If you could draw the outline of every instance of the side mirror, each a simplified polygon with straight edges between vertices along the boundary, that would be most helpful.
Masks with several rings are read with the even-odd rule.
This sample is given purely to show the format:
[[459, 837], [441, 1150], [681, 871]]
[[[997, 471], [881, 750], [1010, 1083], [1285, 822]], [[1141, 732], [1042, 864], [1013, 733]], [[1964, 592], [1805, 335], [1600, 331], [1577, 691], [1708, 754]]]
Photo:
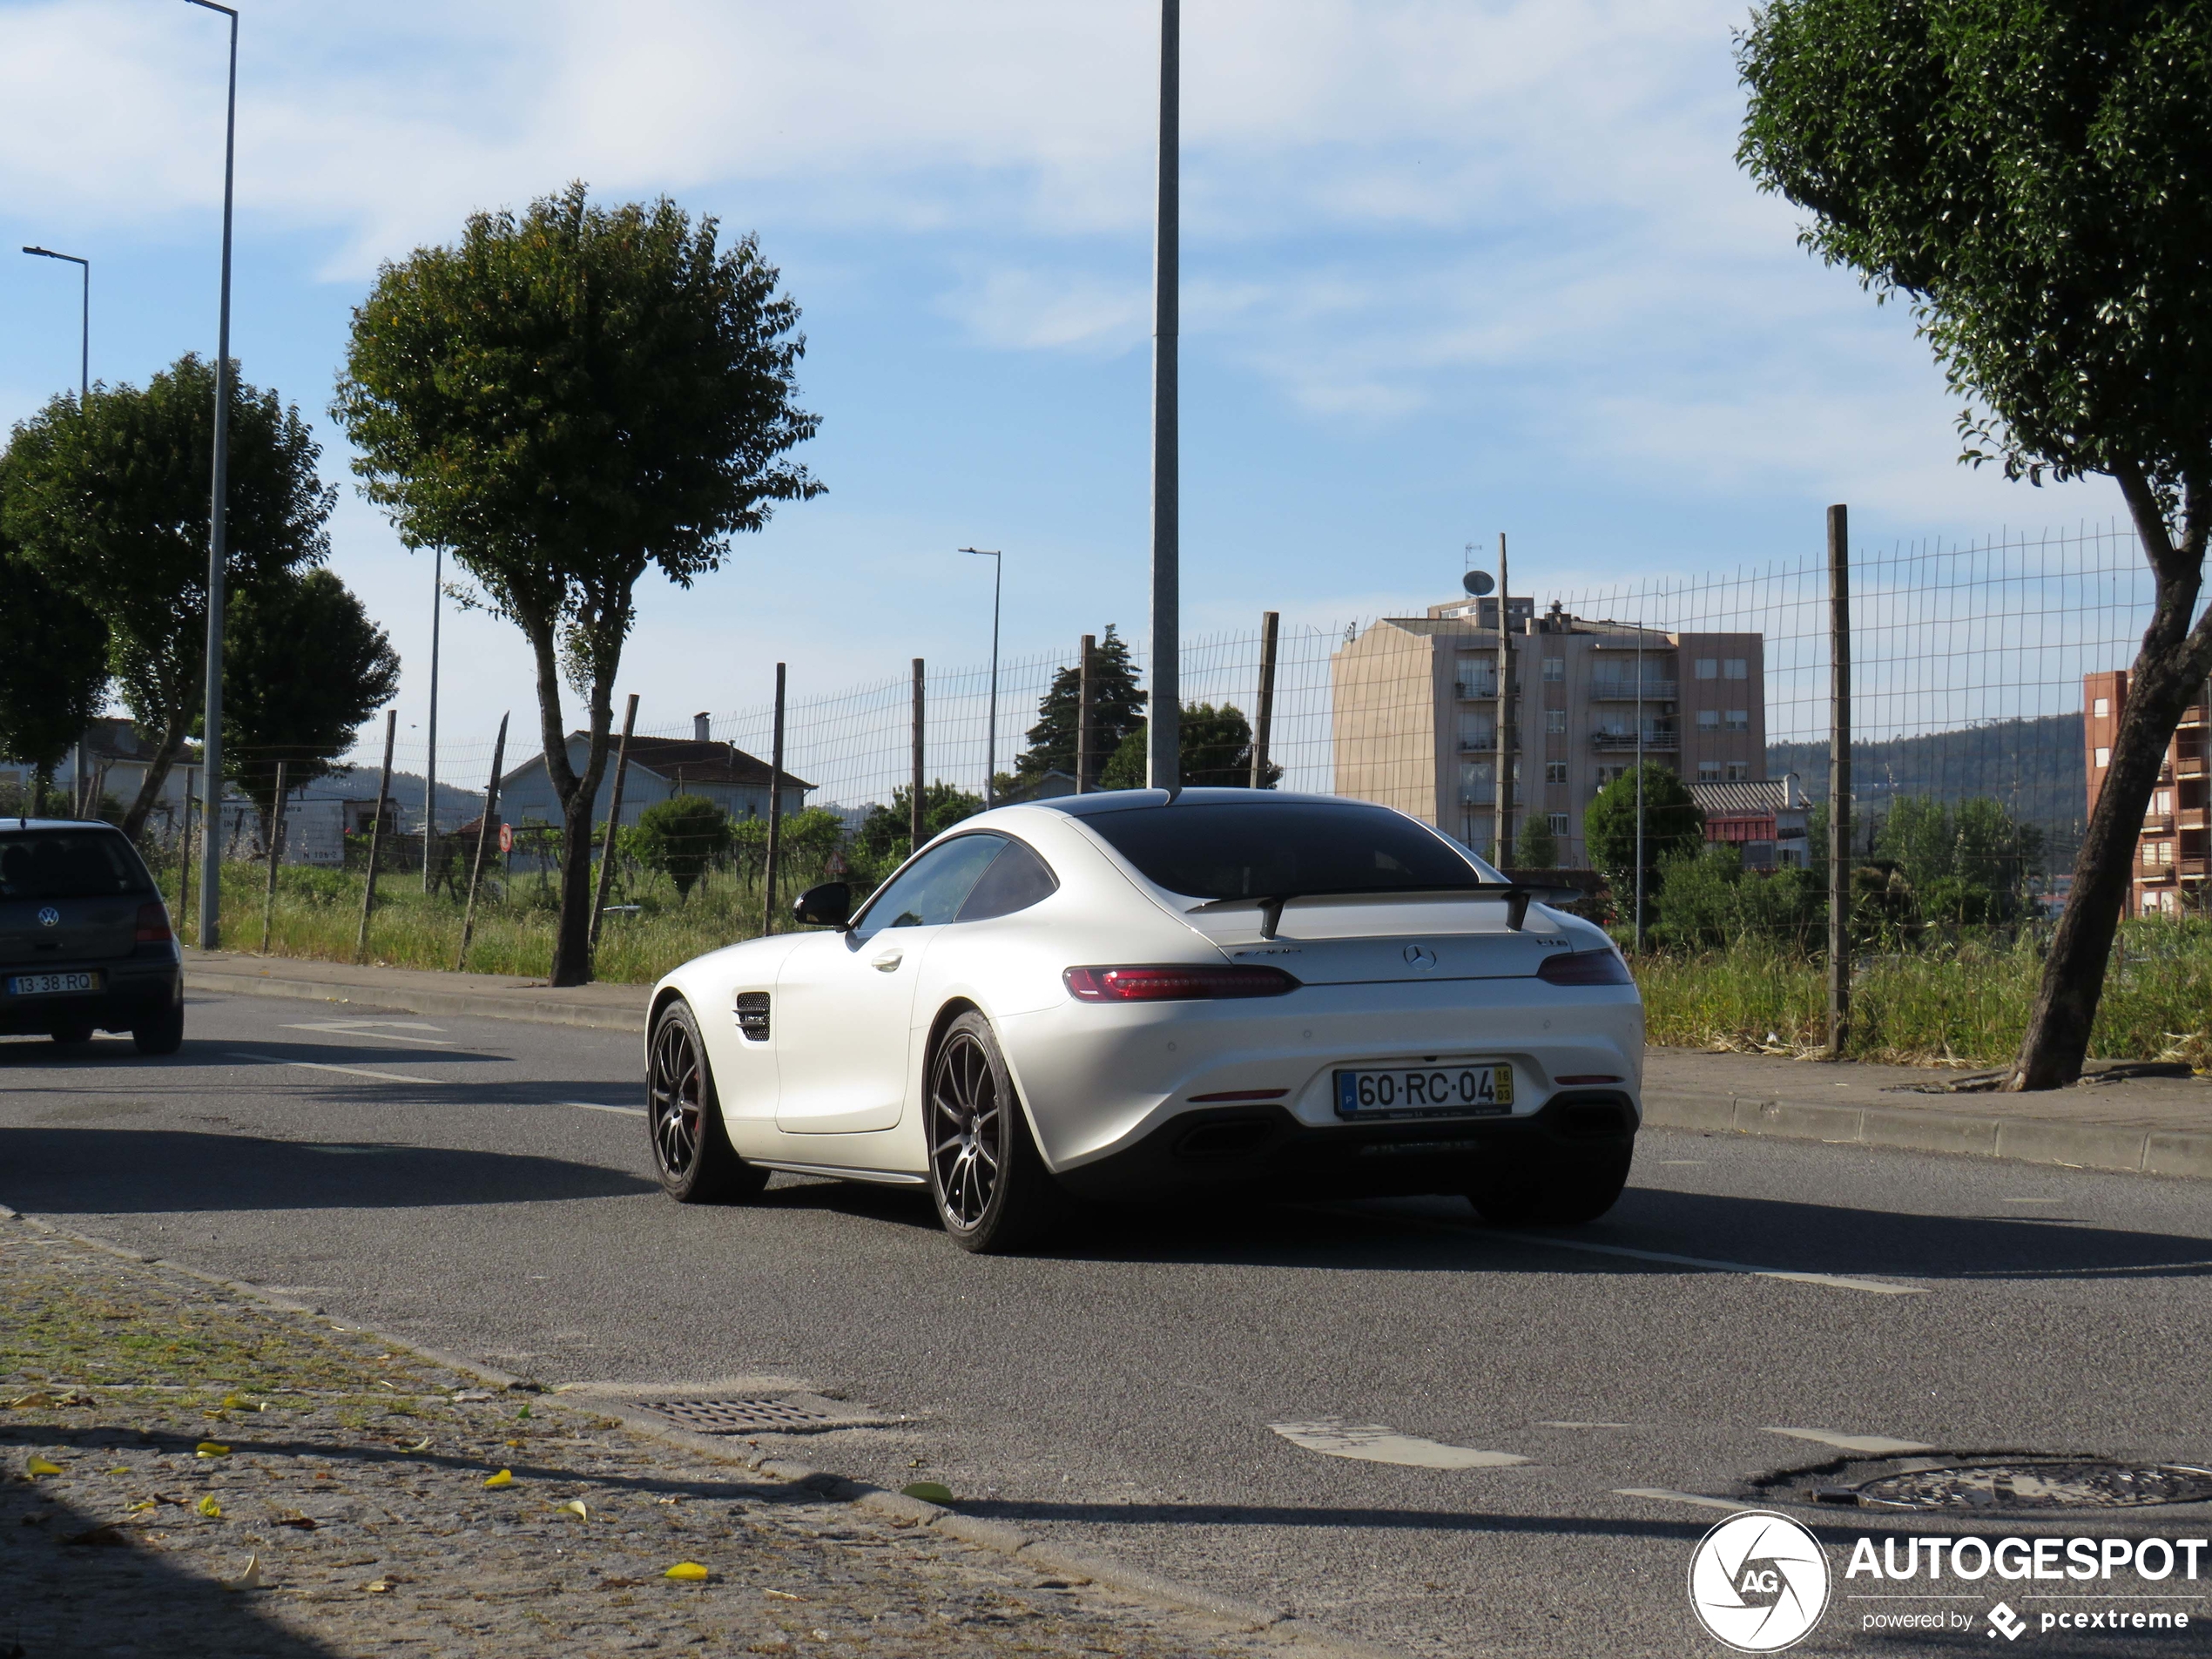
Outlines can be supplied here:
[[847, 926], [852, 908], [852, 894], [849, 883], [839, 881], [818, 885], [803, 892], [795, 901], [792, 912], [795, 921], [803, 925], [824, 926], [842, 929]]

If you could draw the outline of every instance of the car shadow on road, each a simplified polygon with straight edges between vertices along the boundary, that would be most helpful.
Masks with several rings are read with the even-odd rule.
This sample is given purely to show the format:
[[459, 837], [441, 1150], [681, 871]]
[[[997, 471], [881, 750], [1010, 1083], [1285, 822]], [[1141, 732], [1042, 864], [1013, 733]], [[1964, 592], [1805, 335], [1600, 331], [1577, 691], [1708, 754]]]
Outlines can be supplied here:
[[1527, 1514], [1386, 1507], [1276, 1504], [1056, 1502], [962, 1499], [956, 1506], [961, 1514], [1015, 1523], [1074, 1522], [1108, 1526], [1159, 1526], [1178, 1527], [1215, 1526], [1477, 1533], [1545, 1536], [1674, 1540], [1692, 1543], [1711, 1528], [1711, 1521]]
[[549, 1157], [370, 1143], [287, 1141], [246, 1135], [158, 1130], [37, 1127], [0, 1129], [0, 1202], [44, 1214], [152, 1213], [338, 1208], [391, 1208], [546, 1202], [640, 1195], [658, 1190], [653, 1183], [600, 1166]]

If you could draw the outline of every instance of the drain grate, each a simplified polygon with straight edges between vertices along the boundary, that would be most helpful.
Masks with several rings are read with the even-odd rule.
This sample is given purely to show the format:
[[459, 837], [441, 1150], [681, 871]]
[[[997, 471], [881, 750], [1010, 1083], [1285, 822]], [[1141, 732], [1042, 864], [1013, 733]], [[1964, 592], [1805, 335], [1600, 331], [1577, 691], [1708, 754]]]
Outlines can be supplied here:
[[2212, 1471], [2187, 1466], [2129, 1464], [2098, 1459], [1985, 1463], [1901, 1471], [1851, 1487], [1820, 1488], [1813, 1494], [1820, 1501], [1886, 1509], [1966, 1512], [1985, 1509], [2068, 1509], [2128, 1507], [2212, 1501]]
[[780, 1399], [764, 1398], [642, 1399], [637, 1404], [679, 1426], [701, 1433], [715, 1434], [817, 1429], [833, 1421], [830, 1414]]

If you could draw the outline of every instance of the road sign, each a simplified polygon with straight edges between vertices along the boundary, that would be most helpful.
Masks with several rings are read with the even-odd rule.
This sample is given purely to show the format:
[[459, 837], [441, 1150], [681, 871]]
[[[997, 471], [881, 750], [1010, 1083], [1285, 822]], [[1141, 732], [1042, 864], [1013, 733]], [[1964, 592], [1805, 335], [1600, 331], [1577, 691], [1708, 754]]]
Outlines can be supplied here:
[[511, 853], [514, 843], [514, 833], [512, 825], [502, 822], [499, 832], [499, 847], [502, 853]]

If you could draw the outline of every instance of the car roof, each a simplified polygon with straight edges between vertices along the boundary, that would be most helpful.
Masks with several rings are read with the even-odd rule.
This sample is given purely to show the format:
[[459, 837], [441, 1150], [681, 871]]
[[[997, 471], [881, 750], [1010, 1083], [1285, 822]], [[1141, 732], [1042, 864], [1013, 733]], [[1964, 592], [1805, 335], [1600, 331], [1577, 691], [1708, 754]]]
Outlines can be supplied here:
[[83, 820], [37, 818], [17, 818], [14, 815], [0, 816], [0, 833], [10, 833], [35, 830], [98, 829], [118, 832], [114, 826], [103, 819]]
[[1387, 812], [1393, 810], [1379, 804], [1328, 794], [1231, 787], [1186, 788], [1174, 794], [1157, 789], [1086, 792], [1020, 803], [1024, 806], [1079, 818], [1143, 808], [1157, 809], [1186, 806], [1225, 805], [1262, 808], [1285, 805], [1321, 805]]

